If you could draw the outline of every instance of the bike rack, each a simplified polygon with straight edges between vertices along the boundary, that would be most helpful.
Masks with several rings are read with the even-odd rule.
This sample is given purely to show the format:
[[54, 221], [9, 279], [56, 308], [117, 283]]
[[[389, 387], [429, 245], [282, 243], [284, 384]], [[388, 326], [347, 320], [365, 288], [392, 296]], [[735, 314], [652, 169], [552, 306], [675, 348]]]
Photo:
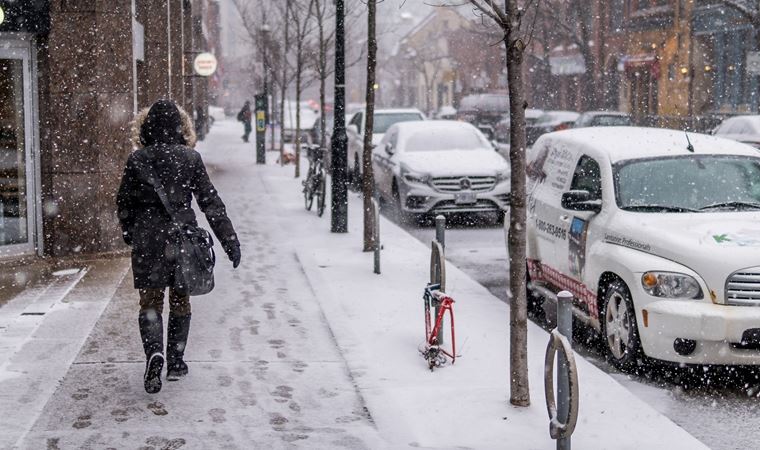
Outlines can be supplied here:
[[[547, 408], [550, 421], [550, 436], [557, 441], [557, 450], [571, 450], [571, 436], [577, 423], [579, 404], [579, 390], [577, 368], [571, 343], [572, 335], [572, 294], [566, 291], [561, 291], [557, 296], [557, 327], [551, 332], [545, 358], [544, 384]], [[555, 356], [559, 363], [557, 370], [557, 397], [556, 402], [553, 379]]]

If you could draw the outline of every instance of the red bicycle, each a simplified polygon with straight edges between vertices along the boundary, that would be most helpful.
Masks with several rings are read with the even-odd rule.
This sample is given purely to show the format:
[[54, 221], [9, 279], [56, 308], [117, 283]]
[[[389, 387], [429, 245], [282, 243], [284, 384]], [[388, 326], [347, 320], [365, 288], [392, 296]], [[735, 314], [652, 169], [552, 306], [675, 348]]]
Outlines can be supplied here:
[[[440, 284], [428, 284], [425, 289], [423, 296], [424, 303], [425, 325], [426, 339], [423, 348], [418, 349], [428, 363], [429, 368], [432, 372], [435, 367], [440, 367], [446, 364], [448, 357], [453, 365], [456, 359], [455, 330], [454, 326], [453, 299], [440, 290]], [[438, 337], [442, 331], [444, 318], [447, 312], [449, 316], [450, 328], [450, 349], [443, 348]], [[435, 321], [433, 325], [432, 321], [433, 317]]]

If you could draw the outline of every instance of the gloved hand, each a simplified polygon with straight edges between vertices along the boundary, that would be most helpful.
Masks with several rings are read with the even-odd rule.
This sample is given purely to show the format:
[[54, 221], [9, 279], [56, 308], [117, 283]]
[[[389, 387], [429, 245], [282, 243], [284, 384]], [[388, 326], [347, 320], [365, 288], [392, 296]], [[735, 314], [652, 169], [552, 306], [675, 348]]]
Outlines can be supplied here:
[[227, 254], [229, 258], [233, 264], [233, 268], [237, 268], [239, 266], [241, 259], [241, 254], [240, 247], [239, 243], [235, 242], [234, 244], [229, 246], [227, 250]]

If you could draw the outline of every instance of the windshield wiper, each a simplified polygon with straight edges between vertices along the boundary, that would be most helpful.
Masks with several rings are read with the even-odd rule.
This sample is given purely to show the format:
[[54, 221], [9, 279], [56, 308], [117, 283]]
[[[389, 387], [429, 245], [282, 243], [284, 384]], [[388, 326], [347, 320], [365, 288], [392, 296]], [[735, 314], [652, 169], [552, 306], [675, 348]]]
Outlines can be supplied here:
[[630, 205], [621, 207], [620, 209], [628, 211], [656, 211], [679, 212], [697, 212], [699, 211], [690, 208], [664, 205], [652, 204], [647, 205]]
[[760, 203], [754, 202], [732, 201], [726, 202], [721, 202], [708, 205], [700, 208], [700, 211], [711, 209], [724, 208], [749, 208], [760, 209]]

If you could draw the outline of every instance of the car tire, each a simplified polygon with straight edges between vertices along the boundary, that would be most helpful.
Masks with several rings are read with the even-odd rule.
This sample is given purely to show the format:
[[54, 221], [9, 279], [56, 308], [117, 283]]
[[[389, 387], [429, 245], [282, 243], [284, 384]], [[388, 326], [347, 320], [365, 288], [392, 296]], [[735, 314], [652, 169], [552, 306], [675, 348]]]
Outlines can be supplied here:
[[607, 360], [620, 370], [629, 371], [637, 367], [643, 355], [633, 303], [629, 288], [620, 280], [614, 280], [607, 285], [603, 295], [603, 305], [600, 313], [601, 337]]

